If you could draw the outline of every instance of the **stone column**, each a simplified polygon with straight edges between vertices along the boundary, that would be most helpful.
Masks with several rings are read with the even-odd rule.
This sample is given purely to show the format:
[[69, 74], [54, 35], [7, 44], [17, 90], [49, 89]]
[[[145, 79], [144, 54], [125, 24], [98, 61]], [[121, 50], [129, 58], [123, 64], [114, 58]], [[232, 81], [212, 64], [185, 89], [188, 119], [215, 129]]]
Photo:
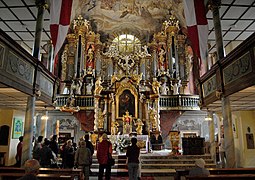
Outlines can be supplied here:
[[[236, 167], [234, 141], [232, 125], [231, 107], [229, 97], [224, 97], [224, 93], [221, 99], [222, 105], [223, 124], [224, 128], [225, 153], [226, 151], [226, 164], [228, 168], [232, 168]], [[216, 42], [217, 54], [217, 60], [224, 58], [224, 50], [222, 36], [221, 29], [221, 25], [219, 12], [219, 8], [221, 4], [221, 0], [211, 0], [210, 3], [210, 7], [213, 13], [213, 18], [215, 33]]]
[[33, 145], [32, 147], [33, 131], [34, 118], [35, 104], [35, 97], [31, 96], [30, 95], [27, 99], [27, 104], [25, 117], [24, 134], [23, 145], [22, 150], [22, 154], [21, 165], [23, 165], [25, 161], [32, 158], [32, 153]]
[[216, 164], [216, 151], [215, 136], [215, 132], [214, 119], [212, 113], [209, 114], [209, 116], [213, 119], [210, 121], [208, 121], [209, 133], [209, 138], [210, 148], [209, 150], [212, 158], [215, 162]]
[[233, 133], [232, 120], [231, 108], [230, 103], [229, 97], [222, 97], [222, 112], [223, 118], [224, 134], [224, 138], [226, 158], [226, 167], [228, 168], [232, 168], [236, 167], [235, 150]]
[[[25, 119], [24, 132], [24, 138], [23, 142], [22, 154], [21, 165], [23, 165], [26, 160], [32, 158], [32, 151], [33, 145], [32, 147], [33, 131], [34, 120], [35, 104], [35, 97], [30, 95], [27, 99], [27, 103]], [[44, 10], [46, 6], [46, 4], [45, 0], [36, 0], [36, 4], [38, 8], [37, 18], [35, 34], [35, 41], [33, 51], [33, 57], [37, 58], [39, 61], [40, 51], [41, 35], [43, 27], [43, 18]], [[34, 92], [35, 90], [37, 75], [37, 68], [35, 68], [34, 78], [33, 87]]]

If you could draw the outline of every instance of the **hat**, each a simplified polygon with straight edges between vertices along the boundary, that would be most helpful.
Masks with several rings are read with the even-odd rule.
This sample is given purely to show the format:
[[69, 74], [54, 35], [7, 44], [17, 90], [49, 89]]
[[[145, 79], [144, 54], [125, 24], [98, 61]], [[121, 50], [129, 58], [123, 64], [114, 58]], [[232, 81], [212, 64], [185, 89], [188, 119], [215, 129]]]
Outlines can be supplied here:
[[205, 162], [201, 157], [199, 160], [198, 158], [195, 162], [195, 165], [201, 168], [204, 168], [205, 166]]
[[102, 139], [105, 140], [107, 139], [107, 134], [105, 132], [102, 136]]

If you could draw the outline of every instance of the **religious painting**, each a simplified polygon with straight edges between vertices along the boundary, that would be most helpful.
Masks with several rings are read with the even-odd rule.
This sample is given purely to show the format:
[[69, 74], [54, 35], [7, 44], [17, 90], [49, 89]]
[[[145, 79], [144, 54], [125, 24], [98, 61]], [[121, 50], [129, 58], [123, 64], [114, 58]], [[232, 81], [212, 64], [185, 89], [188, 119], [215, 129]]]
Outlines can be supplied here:
[[23, 122], [21, 118], [14, 118], [13, 125], [13, 133], [12, 137], [13, 139], [17, 139], [21, 136], [23, 135]]
[[247, 145], [247, 149], [255, 149], [254, 144], [254, 137], [252, 133], [248, 134], [247, 132], [246, 137]]
[[126, 114], [127, 111], [130, 113], [128, 114], [133, 116], [131, 117], [135, 117], [135, 98], [133, 94], [132, 94], [130, 90], [124, 90], [122, 94], [119, 97], [119, 117], [121, 117]]

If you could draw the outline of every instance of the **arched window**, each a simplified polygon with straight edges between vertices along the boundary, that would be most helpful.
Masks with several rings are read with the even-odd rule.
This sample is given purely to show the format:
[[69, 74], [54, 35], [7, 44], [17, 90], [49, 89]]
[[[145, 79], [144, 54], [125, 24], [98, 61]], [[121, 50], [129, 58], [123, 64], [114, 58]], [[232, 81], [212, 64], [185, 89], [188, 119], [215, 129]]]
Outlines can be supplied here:
[[129, 34], [122, 34], [115, 38], [112, 42], [111, 47], [115, 47], [121, 54], [126, 54], [138, 52], [141, 50], [141, 44], [140, 40], [133, 35]]

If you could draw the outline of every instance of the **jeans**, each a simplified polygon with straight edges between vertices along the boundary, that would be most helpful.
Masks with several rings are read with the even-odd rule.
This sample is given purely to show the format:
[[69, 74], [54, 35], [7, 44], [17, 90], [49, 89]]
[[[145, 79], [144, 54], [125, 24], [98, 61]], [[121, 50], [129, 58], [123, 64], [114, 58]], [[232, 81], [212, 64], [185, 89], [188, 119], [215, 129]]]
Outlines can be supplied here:
[[138, 178], [138, 172], [139, 164], [137, 163], [128, 163], [128, 168], [129, 180], [137, 180]]
[[106, 169], [105, 178], [106, 180], [110, 180], [111, 178], [111, 166], [106, 164], [99, 164], [99, 171], [98, 180], [103, 180], [104, 169]]

